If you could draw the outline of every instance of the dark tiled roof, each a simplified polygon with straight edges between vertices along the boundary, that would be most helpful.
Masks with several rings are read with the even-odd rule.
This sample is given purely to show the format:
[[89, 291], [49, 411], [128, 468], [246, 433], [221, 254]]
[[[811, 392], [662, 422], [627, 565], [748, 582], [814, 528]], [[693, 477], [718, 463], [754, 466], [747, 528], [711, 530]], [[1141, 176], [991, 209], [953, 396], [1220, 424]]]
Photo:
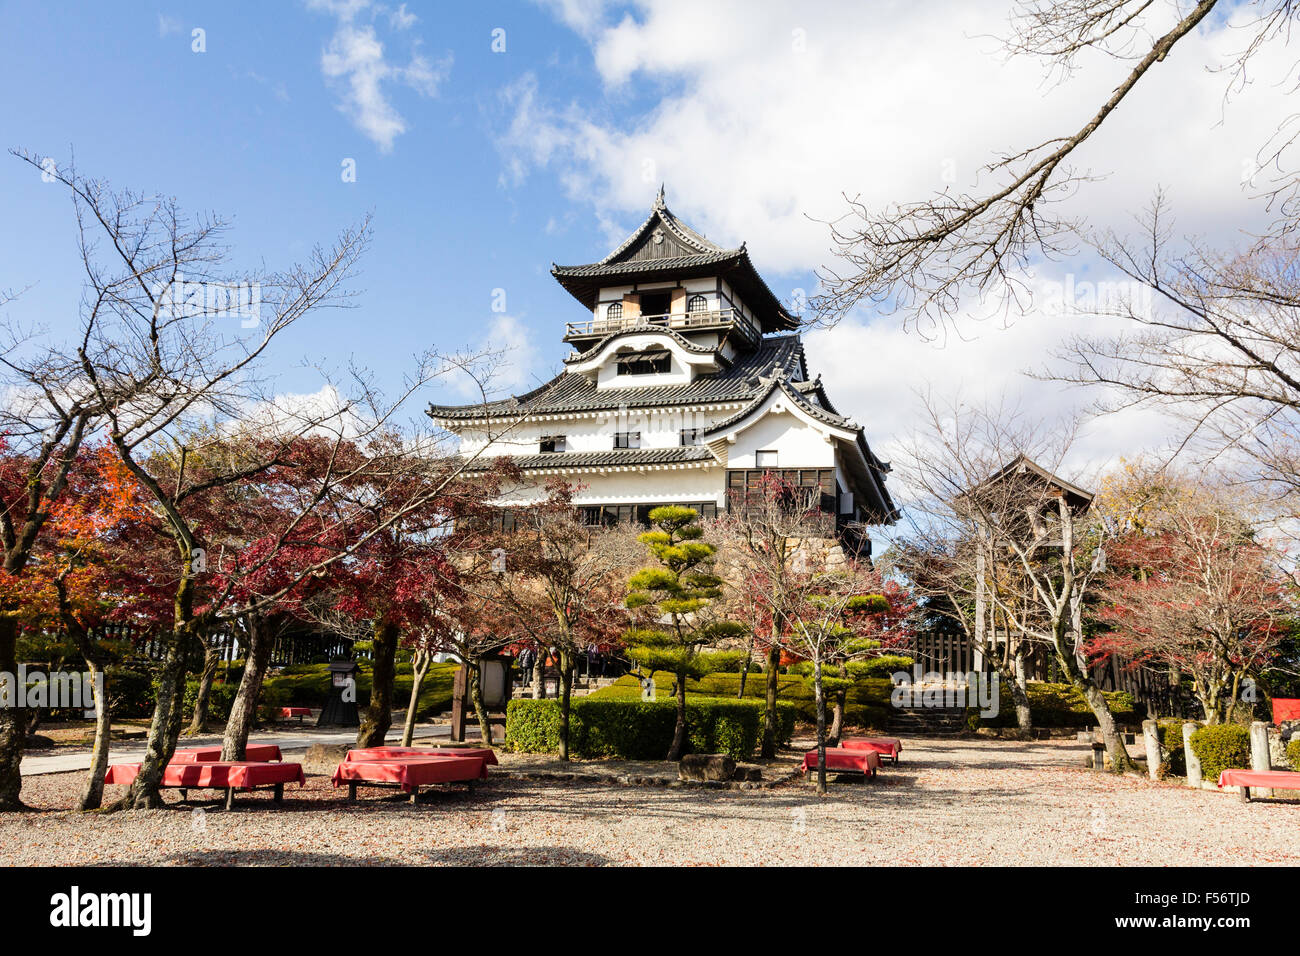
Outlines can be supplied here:
[[581, 375], [565, 373], [525, 395], [491, 403], [459, 406], [430, 405], [428, 415], [437, 420], [473, 419], [486, 417], [511, 418], [515, 416], [635, 408], [650, 408], [753, 399], [764, 387], [759, 378], [771, 375], [774, 366], [782, 378], [806, 376], [802, 343], [798, 335], [766, 337], [755, 350], [737, 355], [731, 367], [716, 373], [700, 375], [689, 383], [598, 390], [595, 383]]
[[751, 262], [745, 246], [725, 250], [693, 230], [666, 208], [662, 188], [647, 219], [621, 244], [599, 262], [568, 266], [552, 265], [552, 274], [569, 292], [589, 309], [594, 308], [601, 286], [639, 280], [676, 279], [716, 275], [725, 277], [757, 316], [764, 332], [792, 330], [799, 324], [771, 291]]
[[778, 387], [796, 404], [810, 416], [832, 426], [856, 431], [859, 427], [850, 420], [816, 405], [808, 400], [795, 386], [783, 379], [772, 379], [765, 382], [749, 404], [734, 414], [708, 428], [705, 435], [714, 435], [722, 432], [741, 421], [760, 407]]
[[741, 257], [745, 253], [740, 249], [735, 249], [689, 255], [609, 263], [604, 262], [571, 266], [553, 266], [551, 273], [557, 277], [599, 277], [628, 275], [650, 271], [661, 272], [677, 272], [700, 266], [725, 264], [729, 266], [738, 265]]
[[[579, 468], [653, 465], [700, 461], [716, 461], [709, 449], [703, 446], [627, 449], [590, 452], [571, 452], [517, 456], [512, 457], [512, 462], [522, 470], [565, 470]], [[486, 470], [492, 463], [492, 458], [480, 458], [469, 466], [470, 470]]]

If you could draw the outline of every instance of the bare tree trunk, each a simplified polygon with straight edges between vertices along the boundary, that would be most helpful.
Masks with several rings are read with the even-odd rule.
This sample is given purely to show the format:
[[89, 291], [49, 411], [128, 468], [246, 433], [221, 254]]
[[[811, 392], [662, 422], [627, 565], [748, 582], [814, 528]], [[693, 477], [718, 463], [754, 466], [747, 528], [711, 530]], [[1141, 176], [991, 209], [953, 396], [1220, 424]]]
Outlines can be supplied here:
[[539, 653], [533, 665], [532, 683], [533, 699], [541, 699], [545, 697], [545, 682], [544, 678], [545, 664], [545, 656], [539, 648]]
[[411, 747], [415, 726], [419, 695], [423, 681], [430, 668], [432, 656], [427, 650], [417, 650], [413, 658], [413, 678], [412, 687], [401, 739], [401, 747]]
[[[99, 665], [93, 656], [88, 656], [85, 661], [95, 689], [95, 733], [90, 766], [84, 789], [75, 807], [79, 811], [97, 810], [102, 804], [104, 781], [108, 766], [111, 732], [111, 703], [108, 686], [107, 670]], [[102, 693], [99, 687], [102, 681]]]
[[747, 683], [747, 679], [751, 666], [755, 635], [751, 628], [748, 635], [745, 647], [744, 656], [740, 673], [737, 698], [743, 700]]
[[195, 736], [206, 733], [211, 690], [221, 659], [220, 649], [205, 645], [203, 667], [198, 686], [190, 724], [185, 732], [185, 736]]
[[[838, 746], [844, 727], [845, 711], [847, 700], [848, 687], [842, 687], [834, 692], [832, 716], [832, 722], [828, 734], [828, 745], [833, 746]], [[839, 676], [844, 679], [848, 679], [848, 671], [847, 666], [842, 664], [839, 668]]]
[[673, 739], [666, 759], [671, 762], [680, 760], [684, 750], [686, 742], [686, 672], [677, 672], [676, 677], [676, 721]]
[[[13, 706], [0, 707], [0, 812], [25, 809], [20, 797], [22, 782], [20, 767], [25, 741], [26, 714], [24, 709]], [[10, 675], [9, 693], [17, 694], [16, 642], [18, 629], [16, 612], [6, 608], [0, 612], [0, 672]]]
[[259, 614], [247, 616], [245, 623], [248, 642], [243, 673], [227, 722], [223, 738], [222, 761], [236, 761], [245, 759], [248, 738], [256, 718], [257, 707], [273, 644], [274, 625], [271, 620]]
[[1064, 638], [1058, 631], [1053, 642], [1056, 657], [1070, 683], [1083, 695], [1093, 712], [1115, 772], [1136, 772], [1136, 766], [1129, 757], [1106, 699], [1094, 680], [1077, 658], [1073, 646], [1066, 646]]
[[559, 721], [559, 760], [566, 761], [570, 760], [569, 749], [570, 719], [572, 684], [572, 663], [568, 650], [560, 650]]
[[164, 805], [159, 790], [163, 774], [174, 753], [181, 729], [188, 657], [193, 635], [183, 630], [171, 636], [159, 675], [157, 694], [154, 712], [147, 739], [146, 753], [128, 793], [109, 809], [154, 809]]
[[822, 683], [822, 665], [820, 659], [815, 659], [814, 664], [814, 689], [816, 708], [816, 725], [818, 760], [817, 771], [817, 792], [824, 795], [827, 791], [826, 770], [826, 714], [825, 699]]
[[1019, 649], [1015, 656], [1013, 678], [1010, 683], [1012, 695], [1017, 717], [1017, 725], [1020, 730], [1026, 733], [1032, 730], [1032, 716], [1027, 688], [1025, 659], [1023, 649]]
[[763, 737], [761, 751], [761, 756], [765, 758], [773, 758], [776, 754], [777, 722], [777, 700], [779, 685], [780, 648], [775, 639], [776, 635], [774, 627], [773, 644], [768, 653], [766, 677], [766, 693]]
[[392, 722], [392, 705], [396, 650], [399, 633], [397, 626], [381, 619], [375, 623], [372, 642], [372, 677], [370, 702], [358, 731], [356, 746], [362, 748], [382, 746]]
[[491, 747], [494, 743], [494, 737], [490, 720], [483, 700], [480, 676], [480, 660], [476, 659], [467, 663], [469, 688], [472, 702], [480, 728], [481, 739], [484, 745]]

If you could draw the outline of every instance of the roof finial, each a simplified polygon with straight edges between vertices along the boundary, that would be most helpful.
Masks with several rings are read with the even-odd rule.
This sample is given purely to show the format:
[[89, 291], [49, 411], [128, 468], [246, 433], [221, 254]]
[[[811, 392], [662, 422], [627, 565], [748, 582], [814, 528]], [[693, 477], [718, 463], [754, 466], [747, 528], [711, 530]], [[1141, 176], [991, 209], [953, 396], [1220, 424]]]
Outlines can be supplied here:
[[654, 209], [662, 209], [666, 208], [665, 192], [665, 188], [662, 182], [655, 200], [654, 205]]

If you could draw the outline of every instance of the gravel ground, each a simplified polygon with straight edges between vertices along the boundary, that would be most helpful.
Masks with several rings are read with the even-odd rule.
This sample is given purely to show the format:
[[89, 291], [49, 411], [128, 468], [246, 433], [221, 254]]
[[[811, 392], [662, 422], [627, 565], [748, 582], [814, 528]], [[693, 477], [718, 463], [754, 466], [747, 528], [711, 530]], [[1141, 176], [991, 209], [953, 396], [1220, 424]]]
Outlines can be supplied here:
[[1088, 749], [1072, 741], [906, 740], [902, 764], [884, 769], [873, 782], [833, 777], [830, 794], [820, 799], [804, 781], [760, 792], [627, 787], [505, 779], [483, 783], [472, 795], [460, 789], [434, 790], [416, 806], [376, 789], [350, 807], [324, 777], [310, 777], [307, 788], [289, 790], [282, 808], [274, 809], [268, 793], [245, 796], [234, 812], [196, 811], [186, 806], [106, 816], [67, 813], [82, 774], [27, 777], [23, 796], [37, 811], [0, 817], [0, 864], [232, 864], [291, 865], [372, 864], [781, 864], [852, 865], [1091, 864], [1300, 864], [1300, 804], [1239, 801], [1233, 796], [1098, 774], [1081, 767]]

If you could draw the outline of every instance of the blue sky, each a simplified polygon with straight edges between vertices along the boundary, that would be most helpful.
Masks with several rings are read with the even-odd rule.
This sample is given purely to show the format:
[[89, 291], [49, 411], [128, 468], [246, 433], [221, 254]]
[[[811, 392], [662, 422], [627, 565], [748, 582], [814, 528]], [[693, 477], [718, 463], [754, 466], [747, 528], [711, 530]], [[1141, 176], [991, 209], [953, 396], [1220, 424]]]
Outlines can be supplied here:
[[[314, 391], [319, 381], [296, 367], [304, 357], [338, 367], [351, 360], [397, 379], [418, 350], [502, 345], [514, 348], [502, 385], [525, 389], [560, 366], [562, 325], [583, 311], [549, 276], [549, 265], [598, 259], [643, 218], [661, 180], [676, 214], [728, 246], [744, 241], [778, 297], [815, 291], [815, 269], [832, 261], [825, 221], [845, 212], [845, 194], [874, 206], [923, 198], [940, 189], [974, 189], [992, 155], [1075, 130], [1128, 69], [1122, 61], [1084, 57], [1079, 73], [1062, 83], [1045, 82], [1041, 63], [1001, 55], [989, 36], [1005, 34], [1010, 2], [874, 0], [633, 0], [392, 4], [375, 0], [35, 4], [0, 1], [0, 143], [66, 161], [73, 149], [81, 172], [230, 217], [236, 259], [283, 268], [367, 213], [374, 214], [374, 239], [357, 281], [358, 309], [320, 314], [278, 343], [275, 358], [283, 391]], [[1270, 46], [1252, 64], [1254, 83], [1225, 100], [1225, 65], [1242, 36], [1221, 17], [1190, 36], [1077, 155], [1078, 170], [1101, 177], [1081, 192], [1076, 205], [1095, 228], [1127, 228], [1158, 185], [1170, 191], [1180, 230], [1216, 243], [1236, 241], [1260, 210], [1244, 193], [1252, 159], [1289, 105], [1292, 51]], [[904, 330], [897, 317], [863, 312], [808, 340], [810, 357], [840, 408], [859, 419], [884, 456], [913, 421], [912, 388], [1009, 396], [1047, 414], [1074, 409], [1082, 397], [1021, 375], [1079, 324], [1030, 313], [1010, 323], [981, 323], [973, 306], [961, 336], [933, 342]], [[81, 282], [69, 199], [18, 160], [0, 156], [0, 289], [33, 287], [7, 312], [63, 333], [74, 329]], [[1098, 429], [1088, 451], [1102, 459], [1163, 438], [1160, 421], [1135, 420]], [[1096, 260], [1082, 255], [1040, 266], [1039, 279], [1057, 283], [1099, 278]], [[1160, 30], [1175, 7], [1167, 0], [1152, 7], [1151, 27]], [[492, 311], [495, 289], [506, 290], [506, 312]], [[346, 159], [356, 160], [356, 182], [340, 176]], [[505, 52], [492, 51], [495, 30], [504, 30]], [[447, 390], [429, 400], [464, 400]], [[192, 51], [197, 28], [206, 50]]]
[[[505, 289], [508, 314], [534, 331], [545, 353], [519, 377], [541, 375], [562, 357], [558, 330], [582, 310], [547, 273], [551, 262], [588, 262], [608, 251], [590, 210], [575, 216], [572, 202], [545, 170], [521, 184], [503, 184], [506, 158], [496, 144], [512, 116], [501, 92], [526, 74], [545, 75], [550, 96], [602, 104], [587, 44], [544, 9], [530, 4], [411, 4], [419, 19], [402, 30], [393, 26], [394, 7], [358, 12], [353, 23], [372, 28], [388, 64], [402, 70], [418, 55], [441, 77], [426, 92], [390, 77], [381, 91], [406, 128], [387, 143], [342, 109], [347, 86], [324, 76], [322, 61], [340, 21], [336, 14], [299, 3], [81, 4], [75, 15], [49, 4], [0, 3], [0, 81], [9, 92], [0, 106], [2, 142], [65, 162], [74, 148], [79, 170], [117, 185], [173, 195], [190, 211], [212, 210], [234, 220], [229, 238], [239, 260], [284, 266], [368, 212], [374, 215], [374, 241], [362, 264], [358, 309], [318, 314], [276, 347], [285, 390], [314, 390], [314, 374], [293, 369], [304, 355], [339, 365], [350, 357], [386, 376], [400, 376], [412, 354], [433, 344], [445, 349], [480, 345], [499, 315], [491, 310], [493, 289]], [[73, 321], [81, 282], [70, 203], [61, 187], [43, 183], [33, 169], [6, 155], [0, 162], [0, 288], [33, 287], [8, 311], [59, 330]], [[343, 160], [356, 160], [356, 182], [342, 181]], [[496, 29], [505, 30], [505, 54], [491, 50]], [[203, 29], [204, 52], [192, 51], [194, 28]], [[637, 109], [636, 97], [622, 96], [619, 109]], [[625, 224], [633, 228], [641, 213], [626, 211]]]

